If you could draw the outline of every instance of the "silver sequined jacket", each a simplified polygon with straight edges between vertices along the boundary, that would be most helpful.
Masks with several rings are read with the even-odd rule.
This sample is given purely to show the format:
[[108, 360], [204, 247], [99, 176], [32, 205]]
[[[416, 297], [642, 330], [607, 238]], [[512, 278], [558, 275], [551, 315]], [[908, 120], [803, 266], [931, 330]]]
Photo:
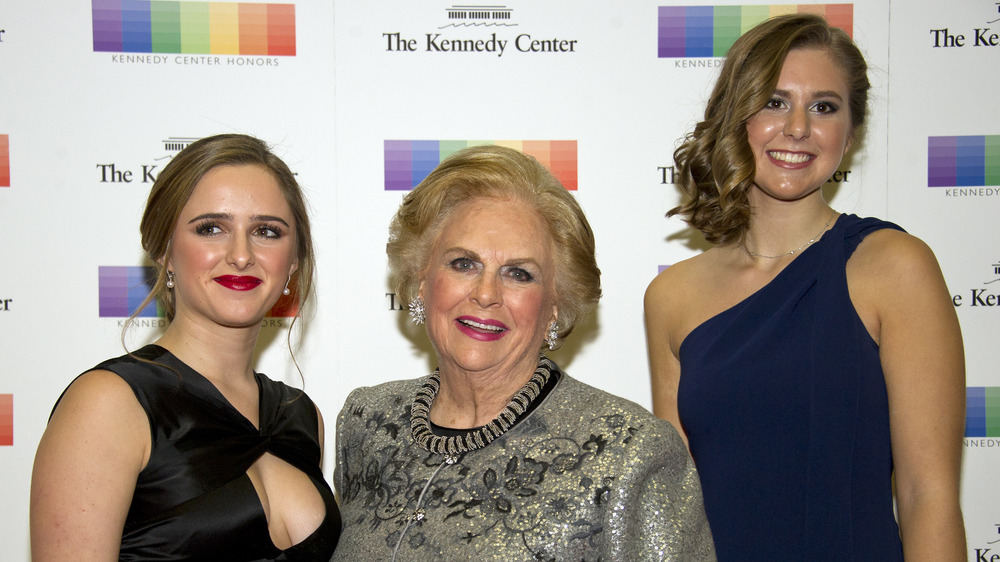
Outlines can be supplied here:
[[335, 485], [338, 492], [344, 528], [333, 561], [391, 560], [398, 543], [398, 561], [531, 560], [582, 561], [715, 560], [713, 543], [704, 512], [698, 477], [686, 448], [672, 426], [635, 404], [562, 375], [556, 386], [538, 407], [503, 435], [482, 449], [464, 453], [452, 464], [416, 445], [411, 435], [410, 407], [425, 378], [393, 382], [353, 390], [337, 420]]

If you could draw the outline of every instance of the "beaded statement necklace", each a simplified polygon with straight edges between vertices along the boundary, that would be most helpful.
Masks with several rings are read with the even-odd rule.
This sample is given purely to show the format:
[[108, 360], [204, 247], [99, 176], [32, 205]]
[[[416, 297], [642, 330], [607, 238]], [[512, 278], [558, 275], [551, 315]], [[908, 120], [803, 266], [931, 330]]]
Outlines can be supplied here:
[[513, 397], [497, 417], [481, 427], [469, 430], [463, 435], [445, 437], [436, 435], [432, 431], [429, 418], [430, 408], [440, 389], [440, 374], [437, 369], [418, 391], [411, 409], [411, 430], [414, 441], [428, 452], [454, 457], [460, 454], [482, 448], [508, 431], [539, 395], [551, 376], [551, 371], [554, 367], [550, 360], [541, 355], [538, 366], [530, 379]]
[[832, 216], [823, 226], [817, 234], [801, 246], [788, 252], [777, 255], [766, 255], [760, 254], [750, 249], [744, 242], [740, 244], [751, 257], [767, 259], [777, 259], [793, 255], [805, 249], [815, 243], [820, 238], [834, 218]]

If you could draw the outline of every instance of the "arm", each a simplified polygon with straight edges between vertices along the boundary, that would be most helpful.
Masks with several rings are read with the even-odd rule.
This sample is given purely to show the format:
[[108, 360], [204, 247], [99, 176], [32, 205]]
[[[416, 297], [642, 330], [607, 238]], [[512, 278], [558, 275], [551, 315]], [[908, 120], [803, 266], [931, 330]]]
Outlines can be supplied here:
[[644, 299], [645, 323], [652, 389], [653, 411], [656, 416], [670, 422], [677, 431], [686, 446], [687, 438], [684, 432], [679, 418], [677, 396], [680, 374], [680, 362], [674, 351], [674, 346], [671, 338], [670, 309], [669, 299], [670, 291], [667, 278], [661, 274], [654, 279], [647, 289]]
[[642, 437], [643, 454], [629, 464], [629, 468], [616, 480], [622, 487], [618, 495], [613, 496], [607, 510], [606, 528], [611, 549], [606, 558], [610, 560], [648, 561], [707, 562], [716, 560], [713, 540], [705, 513], [699, 479], [692, 460], [679, 437], [668, 424], [657, 422], [642, 429], [653, 434]]
[[965, 378], [964, 355], [959, 323], [940, 269], [930, 249], [918, 239], [900, 232], [880, 231], [869, 236], [857, 250], [858, 268], [864, 268], [862, 294], [871, 287], [864, 302], [873, 303], [874, 326], [869, 326], [878, 343], [888, 393], [891, 437], [900, 529], [906, 561], [966, 560], [966, 548], [964, 526], [959, 501], [961, 442], [964, 430], [965, 398]]
[[117, 560], [125, 520], [131, 501], [137, 476], [148, 460], [150, 445], [149, 421], [128, 384], [115, 374], [107, 371], [92, 371], [80, 377], [69, 387], [56, 408], [39, 444], [32, 473], [30, 509], [30, 533], [33, 561], [92, 560]]

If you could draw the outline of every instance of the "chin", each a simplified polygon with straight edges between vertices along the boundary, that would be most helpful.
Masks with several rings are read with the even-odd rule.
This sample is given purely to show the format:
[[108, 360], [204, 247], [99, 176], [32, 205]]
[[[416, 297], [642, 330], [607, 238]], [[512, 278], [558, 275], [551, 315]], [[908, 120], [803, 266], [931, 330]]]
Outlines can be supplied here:
[[244, 312], [221, 315], [217, 322], [219, 324], [229, 328], [246, 328], [260, 325], [267, 313], [268, 309], [263, 311]]

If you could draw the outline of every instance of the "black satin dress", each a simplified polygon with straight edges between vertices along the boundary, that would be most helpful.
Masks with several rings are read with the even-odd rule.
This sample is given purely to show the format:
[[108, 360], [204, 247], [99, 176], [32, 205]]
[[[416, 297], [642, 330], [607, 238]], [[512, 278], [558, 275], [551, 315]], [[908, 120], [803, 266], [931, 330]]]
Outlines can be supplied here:
[[[149, 419], [153, 447], [147, 465], [139, 474], [123, 533], [119, 560], [329, 560], [338, 541], [341, 527], [340, 514], [333, 494], [321, 471], [317, 413], [314, 404], [303, 392], [256, 373], [260, 393], [258, 429], [237, 411], [208, 380], [159, 346], [146, 346], [132, 355], [154, 362], [154, 365], [126, 355], [94, 367], [116, 373], [130, 385]], [[306, 539], [283, 552], [272, 543], [261, 503], [246, 470], [267, 451], [305, 473], [320, 492], [327, 514], [319, 527]]]

